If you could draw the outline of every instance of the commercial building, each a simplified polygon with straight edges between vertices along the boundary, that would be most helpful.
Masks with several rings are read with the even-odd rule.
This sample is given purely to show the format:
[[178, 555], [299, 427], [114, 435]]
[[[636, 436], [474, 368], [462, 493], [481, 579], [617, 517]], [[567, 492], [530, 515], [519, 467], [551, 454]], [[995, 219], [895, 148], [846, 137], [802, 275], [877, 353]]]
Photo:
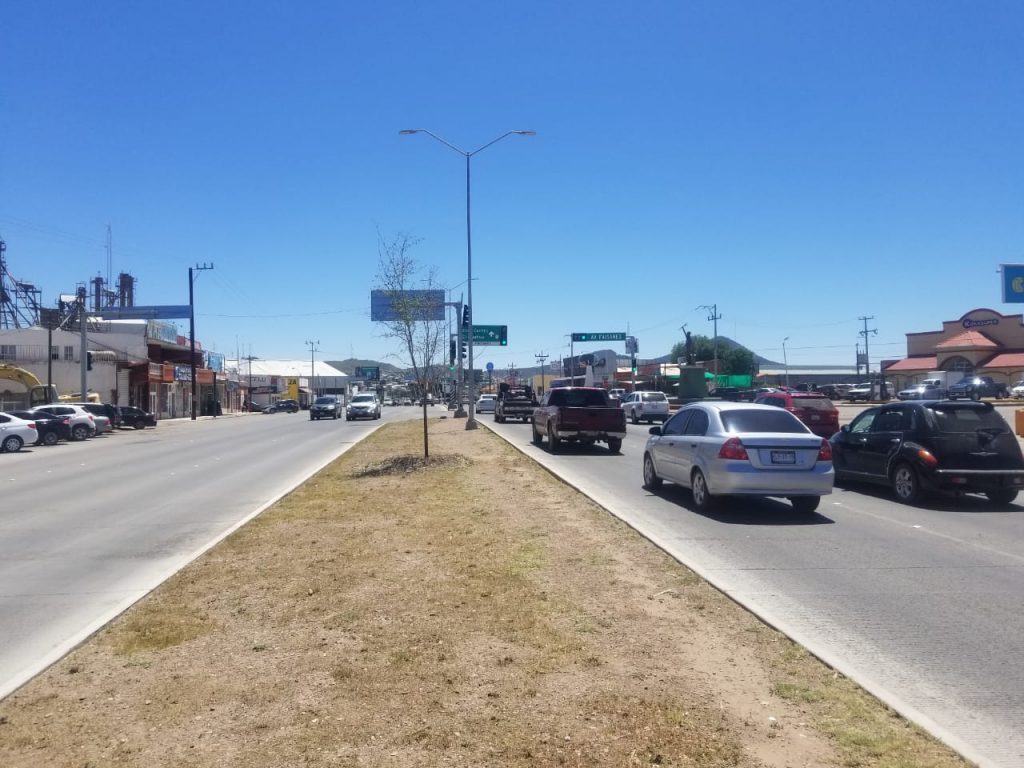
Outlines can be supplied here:
[[1024, 314], [1004, 315], [992, 309], [979, 308], [969, 311], [956, 320], [944, 321], [940, 330], [907, 333], [907, 356], [899, 361], [883, 361], [882, 370], [887, 380], [892, 381], [897, 388], [903, 388], [926, 378], [930, 371], [953, 371], [968, 375], [986, 375], [1009, 386], [1024, 377]]

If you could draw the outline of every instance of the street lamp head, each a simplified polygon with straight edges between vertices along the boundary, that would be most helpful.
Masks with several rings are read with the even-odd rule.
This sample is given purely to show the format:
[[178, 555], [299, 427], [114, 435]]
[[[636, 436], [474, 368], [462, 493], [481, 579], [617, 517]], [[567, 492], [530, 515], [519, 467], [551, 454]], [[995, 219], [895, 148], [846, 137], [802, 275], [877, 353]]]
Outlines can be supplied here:
[[517, 135], [530, 136], [535, 136], [537, 131], [531, 130], [515, 130], [510, 132]]
[[420, 129], [403, 129], [399, 131], [399, 135], [412, 135], [420, 132]]

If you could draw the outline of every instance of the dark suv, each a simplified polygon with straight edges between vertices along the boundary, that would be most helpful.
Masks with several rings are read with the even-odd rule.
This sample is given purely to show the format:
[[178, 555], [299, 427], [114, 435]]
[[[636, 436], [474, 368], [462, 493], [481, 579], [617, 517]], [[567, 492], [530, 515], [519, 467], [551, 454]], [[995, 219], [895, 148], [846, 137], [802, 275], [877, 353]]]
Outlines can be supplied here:
[[315, 399], [310, 408], [310, 420], [319, 420], [323, 418], [337, 419], [341, 416], [342, 410], [341, 402], [337, 396], [320, 396]]
[[925, 490], [965, 493], [984, 493], [994, 504], [1007, 504], [1013, 501], [1024, 484], [1024, 457], [1017, 439], [1006, 422], [990, 403], [963, 401], [908, 401], [867, 409], [831, 438], [833, 462], [837, 480], [861, 480], [890, 486], [898, 500], [912, 504]]

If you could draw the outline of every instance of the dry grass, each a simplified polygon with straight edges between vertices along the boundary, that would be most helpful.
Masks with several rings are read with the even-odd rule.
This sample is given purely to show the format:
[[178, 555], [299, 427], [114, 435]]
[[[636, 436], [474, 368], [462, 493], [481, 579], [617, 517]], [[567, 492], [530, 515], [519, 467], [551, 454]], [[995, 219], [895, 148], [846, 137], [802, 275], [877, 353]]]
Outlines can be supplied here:
[[463, 432], [460, 422], [431, 421], [431, 461], [415, 456], [421, 424], [389, 424], [180, 574], [74, 653], [0, 704], [0, 764], [7, 768], [35, 766], [462, 766], [932, 766], [963, 766], [958, 758], [746, 613], [648, 543], [485, 431]]

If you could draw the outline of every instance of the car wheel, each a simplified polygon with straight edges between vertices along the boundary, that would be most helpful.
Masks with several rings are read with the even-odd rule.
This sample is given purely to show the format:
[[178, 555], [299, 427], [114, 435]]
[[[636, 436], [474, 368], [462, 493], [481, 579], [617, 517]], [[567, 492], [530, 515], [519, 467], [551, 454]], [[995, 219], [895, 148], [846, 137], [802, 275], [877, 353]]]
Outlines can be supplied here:
[[134, 429], [139, 430], [141, 430], [145, 428], [145, 424], [140, 420], [138, 420], [132, 425]]
[[802, 514], [807, 514], [812, 513], [818, 508], [820, 501], [820, 497], [814, 496], [803, 496], [801, 497], [790, 497], [790, 501], [795, 512]]
[[989, 501], [995, 505], [1005, 505], [1013, 502], [1018, 495], [1018, 491], [1014, 489], [999, 489], [999, 490], [987, 492], [986, 495]]
[[4, 452], [18, 452], [21, 448], [23, 444], [23, 440], [17, 435], [10, 435], [3, 439], [1, 446]]
[[556, 436], [553, 428], [549, 423], [547, 432], [548, 442], [548, 450], [552, 453], [557, 453], [561, 446], [562, 440]]
[[915, 470], [907, 463], [901, 462], [894, 469], [892, 475], [892, 486], [894, 494], [899, 502], [909, 504], [915, 503], [920, 494], [920, 484]]
[[644, 486], [649, 489], [655, 489], [661, 487], [663, 481], [657, 474], [652, 457], [648, 454], [644, 456], [643, 469]]
[[691, 489], [694, 503], [698, 510], [704, 512], [712, 510], [716, 505], [715, 499], [709, 491], [706, 482], [705, 478], [701, 470], [697, 469], [693, 473], [691, 481]]
[[641, 422], [640, 421], [636, 412], [635, 409], [631, 411], [631, 422], [635, 425], [639, 424]]
[[56, 432], [51, 431], [43, 433], [40, 442], [44, 445], [51, 446], [57, 444], [59, 440], [59, 436]]
[[540, 432], [538, 431], [535, 423], [531, 422], [532, 440], [533, 444], [539, 446], [543, 444], [543, 438]]
[[622, 439], [620, 438], [609, 438], [607, 442], [610, 453], [618, 453], [621, 451]]
[[72, 439], [78, 441], [83, 441], [87, 439], [89, 435], [89, 429], [85, 426], [80, 424], [73, 427], [72, 430]]

